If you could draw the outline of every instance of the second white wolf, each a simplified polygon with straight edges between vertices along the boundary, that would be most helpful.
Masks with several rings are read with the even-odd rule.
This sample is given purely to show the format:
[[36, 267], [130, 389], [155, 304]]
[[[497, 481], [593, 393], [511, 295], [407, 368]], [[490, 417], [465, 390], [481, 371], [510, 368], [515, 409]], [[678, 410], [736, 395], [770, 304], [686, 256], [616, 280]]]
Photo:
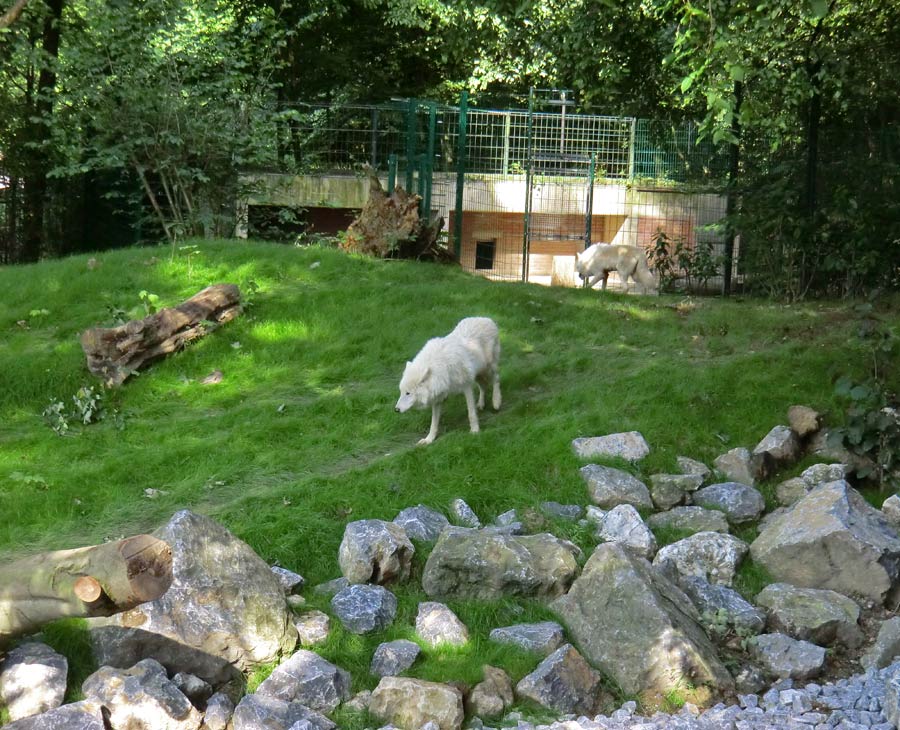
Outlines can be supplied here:
[[616, 271], [627, 294], [629, 288], [628, 279], [633, 278], [641, 287], [645, 294], [658, 291], [658, 281], [649, 267], [644, 250], [636, 246], [595, 243], [581, 253], [576, 253], [575, 267], [578, 274], [583, 280], [587, 279], [589, 288], [594, 286], [598, 281], [602, 281], [601, 290], [606, 290], [608, 276], [611, 271]]
[[432, 443], [437, 436], [443, 401], [452, 394], [461, 393], [465, 396], [471, 433], [476, 433], [480, 430], [473, 387], [478, 387], [477, 408], [483, 408], [485, 400], [484, 391], [489, 384], [493, 384], [492, 405], [496, 411], [501, 405], [501, 394], [499, 380], [499, 366], [500, 348], [498, 327], [492, 319], [484, 317], [463, 318], [448, 336], [430, 339], [411, 362], [407, 362], [399, 387], [401, 395], [395, 407], [396, 412], [405, 412], [411, 408], [425, 408], [430, 406], [432, 410], [431, 426], [427, 435], [419, 441], [419, 445]]

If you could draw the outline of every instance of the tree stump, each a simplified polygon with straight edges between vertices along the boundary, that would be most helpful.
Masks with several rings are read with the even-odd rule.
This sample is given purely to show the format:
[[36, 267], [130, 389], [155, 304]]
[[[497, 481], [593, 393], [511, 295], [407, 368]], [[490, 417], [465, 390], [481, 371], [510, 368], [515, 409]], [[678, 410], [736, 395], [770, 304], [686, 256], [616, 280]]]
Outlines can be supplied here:
[[176, 307], [163, 309], [141, 320], [132, 320], [121, 326], [110, 328], [91, 328], [82, 333], [80, 339], [90, 372], [103, 379], [108, 388], [121, 385], [128, 377], [146, 365], [182, 348], [188, 343], [205, 335], [212, 329], [233, 319], [241, 312], [239, 287], [232, 284], [218, 284], [206, 288]]
[[69, 550], [57, 551], [35, 555], [0, 567], [0, 646], [15, 636], [31, 633], [50, 621], [68, 617], [107, 616], [130, 609], [144, 602], [155, 600], [167, 591], [172, 581], [172, 550], [167, 543], [150, 535], [138, 535], [115, 542]]
[[438, 237], [443, 227], [443, 219], [438, 215], [427, 221], [423, 221], [419, 214], [420, 196], [409, 193], [397, 185], [390, 195], [385, 194], [374, 168], [365, 164], [364, 169], [369, 179], [369, 195], [365, 205], [357, 218], [349, 227], [342, 247], [346, 250], [384, 258], [406, 258], [438, 260], [448, 262], [455, 260], [452, 253], [438, 243]]

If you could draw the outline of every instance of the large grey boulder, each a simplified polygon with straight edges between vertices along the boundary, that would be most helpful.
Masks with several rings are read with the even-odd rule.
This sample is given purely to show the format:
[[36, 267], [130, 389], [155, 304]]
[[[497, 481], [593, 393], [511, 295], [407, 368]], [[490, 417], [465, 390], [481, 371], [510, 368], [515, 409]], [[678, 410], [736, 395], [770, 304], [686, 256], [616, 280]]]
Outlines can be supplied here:
[[9, 720], [13, 721], [47, 712], [62, 705], [66, 689], [68, 666], [67, 658], [41, 642], [26, 642], [8, 651], [0, 664], [0, 699], [7, 708]]
[[860, 659], [861, 666], [866, 669], [881, 669], [893, 663], [896, 657], [900, 656], [900, 617], [895, 616], [886, 620], [881, 624], [876, 638], [874, 642]]
[[457, 688], [444, 684], [409, 678], [383, 677], [372, 694], [368, 710], [373, 715], [380, 720], [404, 729], [413, 728], [417, 730], [430, 722], [435, 724], [440, 730], [459, 730], [463, 721], [464, 713], [462, 694]]
[[715, 584], [731, 586], [738, 567], [748, 552], [748, 545], [733, 535], [716, 532], [700, 532], [661, 548], [652, 563], [674, 581], [683, 576], [697, 576]]
[[410, 668], [413, 664], [421, 651], [419, 645], [412, 641], [400, 639], [394, 641], [382, 643], [375, 649], [370, 667], [370, 673], [379, 677], [390, 676], [395, 676]]
[[405, 580], [409, 575], [412, 557], [415, 552], [415, 548], [401, 525], [376, 519], [353, 521], [346, 525], [339, 551], [339, 563], [342, 573], [351, 584], [364, 583], [388, 584]]
[[102, 705], [94, 701], [84, 700], [64, 705], [41, 714], [27, 717], [4, 725], [4, 730], [110, 730], [104, 719]]
[[414, 507], [410, 507], [403, 510], [394, 518], [393, 522], [403, 528], [409, 538], [429, 542], [435, 541], [443, 530], [450, 524], [446, 516], [436, 510], [420, 504]]
[[109, 724], [113, 729], [134, 730], [197, 730], [201, 725], [202, 717], [185, 696], [167, 676], [165, 668], [153, 658], [147, 658], [128, 669], [119, 669], [107, 666], [102, 667], [88, 677], [82, 685], [82, 691], [86, 699], [102, 704], [109, 714]]
[[428, 645], [432, 647], [442, 644], [453, 646], [463, 646], [469, 641], [468, 629], [452, 610], [444, 604], [437, 602], [427, 601], [419, 603], [415, 624], [416, 634]]
[[734, 590], [726, 586], [710, 583], [703, 578], [696, 576], [684, 576], [679, 581], [679, 585], [694, 604], [701, 616], [702, 622], [710, 632], [726, 636], [730, 631], [740, 636], [752, 635], [761, 633], [765, 629], [766, 613], [752, 605]]
[[753, 486], [765, 476], [765, 466], [763, 457], [755, 456], [747, 449], [743, 447], [737, 447], [721, 455], [714, 460], [714, 468], [731, 481]]
[[516, 694], [534, 701], [546, 708], [558, 712], [588, 715], [592, 714], [598, 699], [597, 694], [600, 687], [600, 676], [577, 651], [571, 644], [565, 644], [543, 660], [534, 671], [522, 678], [516, 686]]
[[330, 603], [332, 610], [347, 631], [357, 634], [369, 633], [387, 628], [395, 619], [397, 608], [397, 599], [395, 595], [382, 586], [353, 584], [335, 594]]
[[643, 557], [651, 560], [657, 549], [656, 537], [644, 522], [635, 508], [629, 504], [623, 504], [616, 507], [605, 514], [603, 520], [598, 527], [597, 533], [598, 537], [607, 542], [617, 542], [628, 547]]
[[601, 457], [616, 457], [631, 461], [638, 461], [649, 454], [649, 446], [643, 436], [638, 431], [631, 431], [595, 437], [582, 437], [572, 440], [572, 447], [575, 453], [579, 458], [586, 459]]
[[568, 593], [551, 604], [590, 663], [614, 679], [626, 693], [633, 694], [648, 690], [664, 694], [688, 681], [695, 685], [709, 685], [720, 690], [732, 687], [731, 676], [718, 659], [714, 648], [699, 624], [700, 615], [686, 595], [641, 557], [614, 543], [605, 543], [597, 547]]
[[590, 464], [581, 468], [580, 472], [588, 487], [589, 497], [594, 504], [604, 509], [610, 509], [621, 504], [630, 504], [638, 508], [653, 509], [653, 504], [650, 493], [646, 485], [628, 472], [618, 469], [595, 464]]
[[664, 512], [660, 512], [649, 516], [646, 523], [651, 529], [665, 528], [695, 533], [710, 531], [728, 533], [729, 527], [727, 519], [720, 510], [712, 510], [697, 506], [680, 506]]
[[313, 710], [327, 714], [334, 710], [339, 704], [350, 697], [351, 678], [348, 672], [329, 662], [315, 653], [307, 650], [299, 650], [273, 670], [271, 674], [258, 686], [255, 693], [289, 702], [299, 702]]
[[563, 628], [557, 622], [547, 621], [528, 624], [519, 624], [493, 629], [489, 635], [490, 640], [499, 643], [511, 644], [527, 650], [546, 655], [550, 654], [563, 644]]
[[737, 482], [725, 482], [704, 487], [693, 494], [692, 500], [695, 505], [722, 511], [730, 523], [737, 524], [758, 519], [765, 509], [765, 500], [761, 493], [753, 487]]
[[173, 550], [173, 583], [161, 598], [108, 618], [89, 620], [95, 657], [99, 665], [130, 667], [145, 657], [155, 658], [174, 674], [180, 671], [194, 674], [215, 685], [228, 681], [244, 671], [276, 661], [279, 656], [292, 650], [297, 640], [282, 585], [266, 563], [246, 544], [212, 519], [187, 510], [177, 512], [154, 536], [168, 543]]
[[243, 696], [236, 708], [232, 718], [233, 730], [335, 730], [336, 724], [323, 715], [312, 710], [299, 702], [291, 702], [268, 696], [254, 693]]
[[757, 635], [750, 643], [749, 654], [759, 663], [763, 670], [773, 678], [803, 680], [814, 677], [820, 673], [824, 667], [826, 656], [825, 649], [809, 642], [798, 640], [779, 633]]
[[858, 625], [860, 610], [858, 605], [849, 598], [830, 590], [797, 587], [786, 583], [773, 583], [766, 586], [756, 597], [756, 604], [767, 611], [770, 630], [823, 646], [831, 644], [837, 641], [852, 649], [858, 647], [862, 641], [862, 635]]
[[651, 485], [650, 490], [652, 499], [656, 507], [661, 510], [667, 510], [684, 503], [690, 493], [699, 489], [704, 481], [704, 477], [700, 475], [678, 474], [654, 474], [650, 476]]
[[520, 536], [500, 534], [489, 530], [471, 530], [459, 528], [451, 528], [444, 531], [427, 560], [423, 573], [422, 586], [429, 597], [465, 597], [487, 599], [505, 598], [511, 596], [554, 597], [566, 592], [577, 571], [575, 546], [550, 534], [540, 534]]
[[872, 507], [843, 480], [820, 486], [798, 502], [790, 511], [768, 523], [750, 547], [753, 560], [763, 566], [777, 581], [805, 587], [830, 589], [848, 596], [860, 596], [882, 603], [897, 584], [900, 573], [900, 538], [881, 512]]

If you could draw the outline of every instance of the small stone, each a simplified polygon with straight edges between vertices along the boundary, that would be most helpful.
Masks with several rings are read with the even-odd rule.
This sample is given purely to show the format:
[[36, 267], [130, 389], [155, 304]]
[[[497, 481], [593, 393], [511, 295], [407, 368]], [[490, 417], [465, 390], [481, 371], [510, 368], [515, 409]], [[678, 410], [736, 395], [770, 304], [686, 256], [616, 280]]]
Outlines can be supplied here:
[[371, 663], [370, 672], [379, 677], [398, 675], [410, 668], [421, 651], [419, 645], [409, 640], [402, 639], [380, 644], [376, 649]]
[[894, 494], [887, 498], [882, 505], [881, 510], [890, 523], [895, 527], [900, 527], [900, 496]]
[[814, 410], [806, 406], [798, 405], [793, 405], [788, 410], [788, 421], [791, 428], [801, 438], [806, 438], [820, 429], [820, 415]]
[[572, 447], [578, 458], [587, 459], [602, 457], [618, 457], [632, 462], [640, 460], [649, 454], [650, 449], [643, 436], [637, 431], [616, 433], [603, 436], [575, 438], [572, 442]]
[[572, 504], [566, 505], [551, 501], [541, 503], [540, 508], [542, 512], [548, 516], [562, 519], [570, 521], [576, 521], [581, 518], [584, 513], [584, 507]]
[[210, 697], [207, 702], [205, 707], [203, 723], [200, 730], [227, 730], [230, 726], [231, 720], [234, 714], [235, 706], [232, 700], [225, 693], [219, 692]]
[[305, 580], [302, 576], [294, 572], [279, 566], [272, 566], [271, 569], [273, 573], [278, 579], [284, 590], [286, 595], [296, 594], [300, 592], [304, 586]]
[[610, 509], [621, 504], [630, 504], [635, 507], [652, 509], [653, 505], [649, 490], [645, 484], [629, 473], [619, 469], [592, 464], [581, 467], [580, 472], [587, 485], [590, 498], [593, 503], [604, 509]]
[[331, 608], [346, 630], [358, 634], [369, 633], [387, 628], [394, 620], [397, 609], [397, 598], [389, 591], [381, 586], [362, 584], [355, 584], [347, 587], [336, 594], [331, 601]]
[[427, 644], [431, 646], [436, 646], [440, 644], [448, 644], [452, 646], [461, 646], [467, 644], [469, 637], [468, 629], [459, 619], [454, 612], [441, 602], [420, 602], [415, 623], [416, 634]]
[[173, 683], [191, 702], [196, 707], [204, 707], [213, 693], [213, 688], [209, 683], [192, 674], [183, 672], [178, 672], [171, 678]]
[[757, 456], [753, 456], [749, 450], [743, 447], [738, 447], [721, 455], [714, 460], [714, 467], [729, 479], [735, 482], [753, 486], [764, 476], [764, 468], [763, 459]]
[[664, 512], [660, 512], [649, 516], [646, 523], [651, 529], [666, 528], [695, 533], [711, 531], [725, 533], [729, 532], [728, 522], [723, 512], [716, 510], [712, 510], [697, 506], [680, 506]]
[[16, 720], [46, 712], [62, 705], [66, 688], [68, 665], [67, 658], [45, 644], [37, 642], [26, 642], [8, 651], [0, 664], [0, 698], [7, 708], [10, 720]]
[[544, 707], [558, 712], [584, 714], [592, 714], [597, 698], [597, 692], [600, 686], [600, 677], [572, 645], [566, 644], [542, 661], [534, 671], [522, 679], [516, 687], [516, 694], [534, 701]]
[[763, 669], [776, 678], [808, 679], [819, 674], [824, 666], [826, 655], [825, 649], [809, 642], [797, 640], [780, 633], [759, 635], [753, 639], [750, 646], [750, 653], [762, 665]]
[[495, 520], [495, 524], [502, 527], [508, 527], [520, 521], [519, 520], [517, 513], [515, 509], [511, 509], [497, 516]]
[[274, 698], [287, 702], [298, 702], [318, 712], [329, 713], [350, 696], [351, 677], [348, 672], [324, 659], [311, 651], [301, 649], [279, 665], [257, 688], [256, 694]]
[[506, 672], [501, 669], [488, 665], [483, 666], [484, 680], [474, 686], [468, 698], [468, 708], [471, 713], [480, 717], [491, 717], [501, 715], [513, 702], [514, 698], [512, 682]]
[[316, 610], [311, 610], [293, 618], [294, 624], [297, 630], [299, 639], [301, 646], [306, 647], [312, 646], [323, 643], [328, 637], [330, 630], [330, 617], [322, 611]]
[[349, 585], [349, 581], [344, 577], [340, 577], [315, 586], [313, 590], [317, 595], [333, 596]]
[[420, 504], [414, 507], [410, 507], [403, 510], [392, 521], [403, 528], [409, 538], [429, 542], [435, 541], [443, 530], [450, 524], [448, 519], [438, 511]]
[[472, 528], [481, 528], [481, 523], [475, 512], [471, 508], [462, 498], [456, 498], [451, 502], [450, 509], [451, 513], [460, 525]]
[[490, 640], [500, 643], [512, 644], [520, 647], [528, 651], [533, 651], [545, 655], [552, 653], [562, 644], [564, 635], [562, 626], [555, 622], [547, 621], [538, 623], [524, 624], [519, 624], [493, 629], [489, 636]]
[[704, 481], [712, 474], [710, 468], [701, 462], [684, 456], [677, 456], [676, 459], [677, 464], [682, 473], [702, 477]]
[[651, 486], [650, 490], [653, 501], [658, 509], [667, 510], [684, 502], [688, 494], [699, 489], [703, 482], [703, 477], [690, 475], [654, 474], [650, 476]]
[[730, 522], [736, 524], [756, 520], [765, 511], [765, 500], [759, 491], [748, 485], [736, 482], [725, 482], [708, 486], [695, 492], [692, 499], [694, 504], [713, 509], [718, 509], [724, 512]]

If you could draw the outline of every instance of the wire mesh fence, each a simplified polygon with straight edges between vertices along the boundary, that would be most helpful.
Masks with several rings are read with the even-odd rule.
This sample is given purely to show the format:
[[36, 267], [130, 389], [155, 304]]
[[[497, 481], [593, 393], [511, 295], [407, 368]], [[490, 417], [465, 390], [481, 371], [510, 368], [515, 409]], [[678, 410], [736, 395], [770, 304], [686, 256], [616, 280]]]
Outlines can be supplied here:
[[[445, 106], [418, 100], [402, 100], [382, 105], [297, 105], [285, 110], [276, 134], [281, 169], [305, 176], [352, 177], [363, 186], [360, 168], [365, 162], [380, 171], [386, 183], [389, 168], [395, 182], [422, 195], [431, 214], [443, 217], [445, 235], [464, 269], [493, 279], [530, 281], [575, 286], [575, 254], [597, 241], [638, 246], [651, 253], [665, 243], [672, 250], [673, 281], [692, 274], [684, 269], [697, 249], [713, 257], [722, 255], [727, 240], [720, 222], [726, 211], [727, 156], [699, 138], [692, 124], [575, 113], [564, 93], [547, 92], [525, 110], [500, 110]], [[352, 209], [360, 206], [359, 194], [344, 195], [332, 184], [330, 200], [299, 196], [297, 203], [309, 209], [324, 206]], [[714, 287], [720, 279], [708, 275], [703, 283]]]

